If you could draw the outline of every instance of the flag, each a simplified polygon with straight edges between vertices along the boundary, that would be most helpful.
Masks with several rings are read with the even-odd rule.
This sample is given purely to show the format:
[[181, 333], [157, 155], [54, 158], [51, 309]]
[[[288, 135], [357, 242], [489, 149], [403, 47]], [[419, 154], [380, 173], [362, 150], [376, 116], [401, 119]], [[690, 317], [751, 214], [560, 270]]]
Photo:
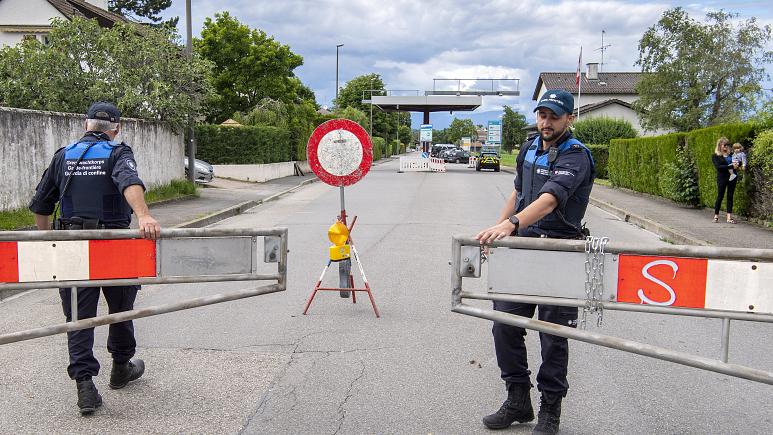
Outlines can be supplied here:
[[576, 85], [579, 86], [581, 77], [581, 73], [582, 55], [582, 46], [581, 48], [576, 71]]

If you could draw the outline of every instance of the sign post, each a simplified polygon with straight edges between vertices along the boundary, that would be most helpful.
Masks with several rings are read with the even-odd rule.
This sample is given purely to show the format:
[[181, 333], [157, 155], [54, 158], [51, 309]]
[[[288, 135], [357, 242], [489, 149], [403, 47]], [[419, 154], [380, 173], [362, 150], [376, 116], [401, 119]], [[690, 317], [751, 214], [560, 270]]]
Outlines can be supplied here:
[[[326, 184], [339, 187], [340, 197], [340, 212], [338, 219], [343, 225], [348, 227], [350, 233], [356, 219], [348, 226], [345, 202], [345, 192], [344, 187], [354, 184], [363, 178], [368, 172], [372, 163], [372, 143], [368, 134], [358, 123], [345, 119], [335, 119], [326, 122], [317, 127], [309, 139], [307, 146], [307, 156], [312, 171]], [[317, 292], [321, 290], [337, 290], [342, 298], [352, 297], [352, 302], [356, 303], [355, 291], [364, 291], [368, 293], [376, 316], [380, 317], [368, 284], [365, 274], [350, 235], [349, 240], [353, 256], [358, 265], [365, 287], [355, 289], [353, 276], [351, 272], [351, 259], [336, 260], [339, 264], [339, 288], [322, 288], [321, 284], [325, 274], [333, 260], [329, 261], [305, 307], [303, 314], [306, 314]]]
[[420, 142], [422, 146], [422, 152], [430, 152], [429, 148], [432, 141], [433, 129], [433, 124], [422, 124], [420, 127]]
[[488, 126], [487, 139], [486, 141], [487, 145], [492, 145], [498, 147], [501, 145], [502, 131], [502, 124], [501, 120], [497, 120], [493, 121], [488, 121]]

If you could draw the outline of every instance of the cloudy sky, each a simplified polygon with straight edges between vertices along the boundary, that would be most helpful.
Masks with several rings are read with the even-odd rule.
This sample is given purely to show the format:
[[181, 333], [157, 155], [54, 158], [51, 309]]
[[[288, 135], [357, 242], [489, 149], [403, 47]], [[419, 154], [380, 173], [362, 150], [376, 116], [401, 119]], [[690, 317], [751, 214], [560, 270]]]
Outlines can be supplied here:
[[[504, 103], [524, 113], [529, 113], [534, 103], [531, 99], [539, 73], [545, 71], [575, 71], [581, 46], [583, 50], [583, 63], [600, 61], [601, 33], [605, 31], [604, 43], [610, 45], [604, 56], [604, 71], [636, 71], [637, 43], [643, 32], [658, 20], [664, 10], [674, 6], [683, 6], [694, 18], [702, 18], [707, 11], [721, 9], [739, 13], [742, 19], [757, 17], [762, 24], [773, 24], [773, 11], [769, 1], [708, 1], [689, 3], [666, 1], [643, 2], [614, 0], [603, 1], [437, 0], [193, 0], [192, 5], [193, 34], [198, 36], [205, 18], [226, 10], [243, 23], [263, 30], [304, 58], [304, 65], [296, 70], [299, 77], [315, 91], [318, 103], [324, 106], [330, 105], [335, 93], [336, 44], [341, 44], [339, 64], [340, 84], [359, 75], [375, 72], [383, 77], [388, 89], [425, 90], [433, 88], [433, 78], [520, 78], [521, 97], [484, 97], [484, 105], [471, 115], [456, 113], [451, 116], [472, 116], [477, 124], [488, 118], [495, 119]], [[180, 34], [185, 34], [185, 0], [173, 0], [173, 6], [163, 13], [167, 17], [180, 16]], [[432, 123], [443, 128], [450, 120], [449, 114], [433, 114]], [[414, 128], [421, 122], [418, 116], [414, 116]], [[470, 87], [482, 84], [464, 83]]]

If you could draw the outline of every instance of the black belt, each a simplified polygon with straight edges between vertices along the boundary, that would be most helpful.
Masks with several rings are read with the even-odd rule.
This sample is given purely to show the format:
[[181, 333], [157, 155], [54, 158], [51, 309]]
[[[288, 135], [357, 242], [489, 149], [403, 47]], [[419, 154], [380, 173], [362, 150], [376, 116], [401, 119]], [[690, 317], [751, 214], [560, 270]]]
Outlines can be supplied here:
[[105, 229], [107, 226], [98, 219], [93, 219], [77, 217], [73, 217], [69, 218], [60, 218], [55, 221], [54, 226], [54, 230], [78, 230], [101, 229]]

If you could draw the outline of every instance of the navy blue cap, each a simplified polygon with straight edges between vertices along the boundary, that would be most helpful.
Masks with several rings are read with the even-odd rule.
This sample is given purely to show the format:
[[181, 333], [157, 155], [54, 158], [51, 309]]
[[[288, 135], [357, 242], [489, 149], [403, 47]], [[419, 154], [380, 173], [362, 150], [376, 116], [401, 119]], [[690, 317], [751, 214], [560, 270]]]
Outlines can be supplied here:
[[557, 115], [561, 116], [566, 113], [572, 114], [574, 107], [574, 100], [572, 95], [567, 91], [559, 89], [554, 89], [552, 90], [548, 90], [543, 94], [534, 110], [535, 113], [540, 108], [546, 108], [551, 110]]
[[107, 121], [115, 123], [119, 123], [121, 114], [117, 107], [112, 103], [100, 101], [92, 104], [89, 108], [86, 114], [87, 119], [94, 119]]

